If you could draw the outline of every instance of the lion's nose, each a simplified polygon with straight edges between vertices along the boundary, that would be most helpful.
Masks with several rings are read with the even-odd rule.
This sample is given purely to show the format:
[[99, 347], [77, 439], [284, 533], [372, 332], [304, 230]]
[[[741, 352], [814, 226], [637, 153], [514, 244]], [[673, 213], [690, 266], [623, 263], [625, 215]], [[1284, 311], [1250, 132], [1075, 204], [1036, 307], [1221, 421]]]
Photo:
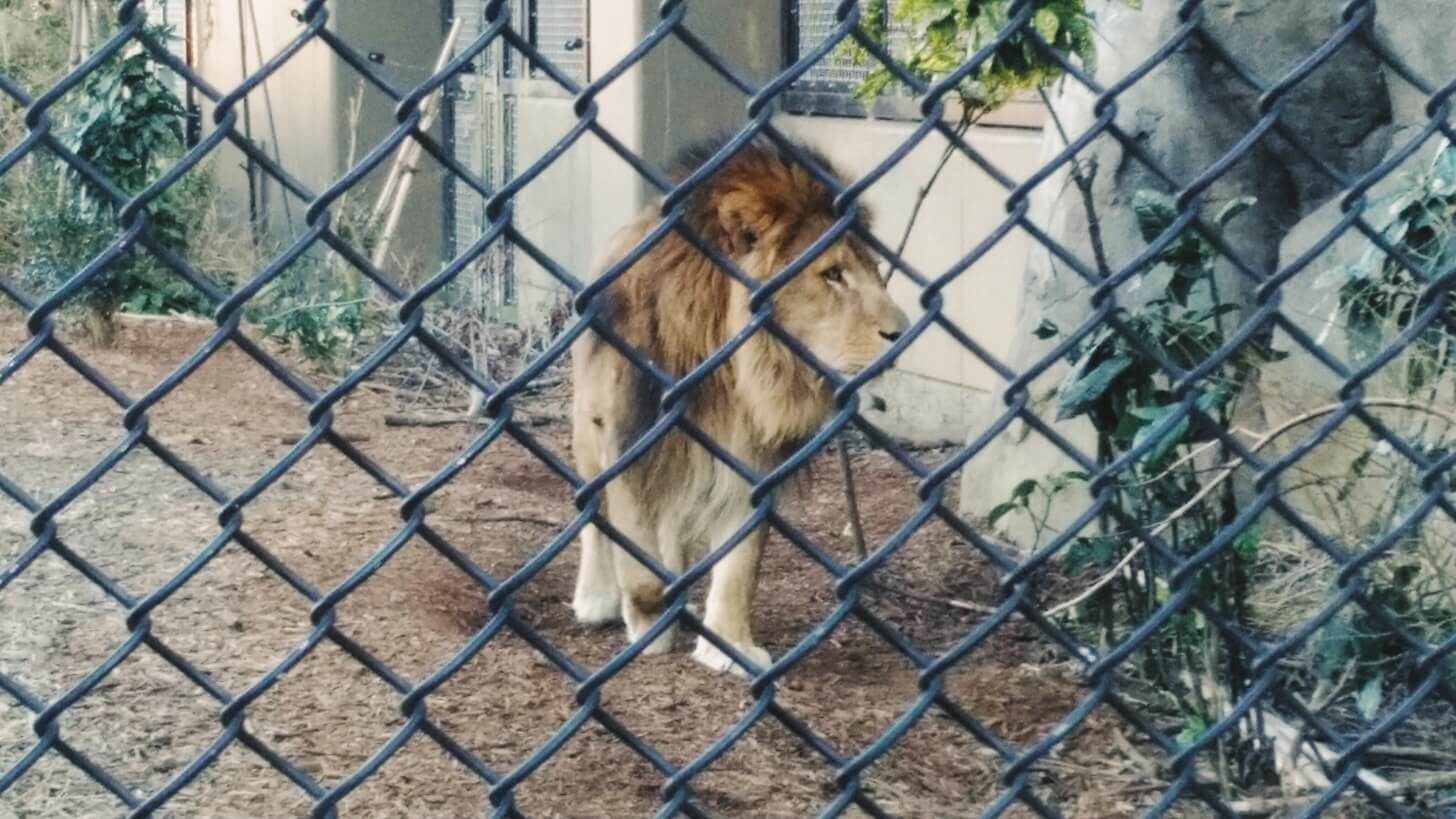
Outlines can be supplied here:
[[903, 334], [903, 332], [898, 330], [894, 331], [886, 331], [882, 330], [878, 332], [882, 337], [891, 342], [897, 341]]

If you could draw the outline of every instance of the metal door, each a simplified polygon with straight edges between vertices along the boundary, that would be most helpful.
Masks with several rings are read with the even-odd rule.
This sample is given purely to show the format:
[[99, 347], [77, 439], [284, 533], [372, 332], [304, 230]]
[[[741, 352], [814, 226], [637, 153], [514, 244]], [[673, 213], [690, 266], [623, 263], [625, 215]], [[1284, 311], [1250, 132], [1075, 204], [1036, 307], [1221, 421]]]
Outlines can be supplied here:
[[[522, 97], [563, 96], [564, 90], [520, 54], [498, 42], [482, 53], [470, 70], [459, 76], [450, 96], [450, 133], [453, 155], [495, 189], [509, 181], [517, 171], [518, 142], [517, 119]], [[512, 0], [513, 27], [524, 34], [544, 57], [577, 81], [585, 81], [587, 70], [587, 0]], [[511, 321], [517, 320], [517, 252], [500, 241], [477, 259], [474, 296], [487, 319]], [[452, 259], [458, 257], [485, 233], [485, 202], [470, 186], [452, 182], [447, 191], [447, 247]], [[482, 30], [484, 0], [455, 0], [453, 12], [463, 17], [458, 49], [477, 40]], [[514, 216], [516, 224], [528, 223], [529, 215], [521, 211], [518, 199]]]

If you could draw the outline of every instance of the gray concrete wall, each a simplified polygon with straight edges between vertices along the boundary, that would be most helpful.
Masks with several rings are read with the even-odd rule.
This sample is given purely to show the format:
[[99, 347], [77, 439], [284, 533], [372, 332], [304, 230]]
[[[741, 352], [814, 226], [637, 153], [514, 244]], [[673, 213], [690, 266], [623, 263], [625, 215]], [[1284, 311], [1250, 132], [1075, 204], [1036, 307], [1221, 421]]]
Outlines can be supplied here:
[[[585, 281], [591, 274], [593, 247], [588, 240], [593, 234], [593, 214], [610, 205], [609, 189], [620, 198], [635, 199], [635, 190], [620, 180], [598, 189], [596, 138], [586, 134], [551, 164], [515, 198], [515, 225], [522, 234], [574, 277]], [[577, 122], [570, 99], [522, 97], [519, 101], [517, 169], [522, 171], [563, 138]], [[534, 326], [565, 297], [568, 291], [552, 276], [523, 252], [516, 252], [517, 320], [524, 326]], [[632, 191], [624, 196], [623, 187]]]
[[[747, 124], [747, 97], [676, 38], [668, 39], [643, 61], [643, 156], [661, 167], [682, 147], [728, 130], [736, 130]], [[759, 85], [778, 72], [781, 60], [782, 32], [779, 0], [746, 0], [736, 3], [690, 3], [685, 25], [705, 41], [722, 60], [748, 81]], [[656, 2], [643, 4], [655, 10]]]
[[[315, 191], [325, 186], [337, 173], [340, 147], [336, 111], [338, 77], [336, 62], [325, 43], [315, 41], [306, 45], [249, 97], [248, 118], [239, 105], [237, 131], [251, 130], [255, 142], [265, 143], [270, 154], [277, 151], [292, 174]], [[194, 3], [196, 71], [212, 86], [228, 91], [242, 83], [245, 63], [248, 72], [255, 71], [261, 61], [279, 52], [299, 33], [300, 27], [284, 7], [260, 2], [253, 5], [257, 24], [257, 37], [246, 11], [240, 20], [237, 3], [216, 1]], [[241, 234], [246, 232], [248, 189], [244, 154], [225, 142], [215, 154], [213, 166], [225, 209], [232, 214]], [[276, 216], [280, 226], [284, 215], [283, 200], [277, 186], [260, 181], [261, 209]], [[203, 100], [204, 131], [212, 128], [214, 107]], [[269, 128], [269, 103], [279, 134], [275, 141]], [[300, 220], [302, 207], [295, 199], [292, 204], [296, 220]]]
[[[886, 403], [886, 411], [869, 416], [895, 434], [925, 442], [963, 439], [970, 430], [974, 411], [1003, 385], [993, 371], [969, 353], [946, 331], [933, 326], [898, 360], [896, 373], [871, 387]], [[927, 277], [940, 277], [1006, 219], [1006, 190], [968, 160], [954, 156], [937, 180], [920, 211], [904, 255], [908, 264]], [[1018, 230], [1005, 237], [987, 254], [944, 289], [944, 315], [994, 355], [1005, 356], [1012, 334], [1030, 240]], [[784, 115], [779, 122], [786, 132], [821, 149], [850, 179], [864, 176], [912, 135], [915, 123]], [[874, 216], [874, 232], [888, 247], [898, 247], [919, 192], [932, 175], [946, 145], [942, 137], [927, 137], [900, 163], [867, 191], [864, 200]], [[1038, 166], [1042, 134], [1034, 129], [974, 128], [968, 135], [969, 144], [1013, 178], [1025, 178]], [[921, 316], [920, 289], [899, 274], [891, 280], [891, 292], [913, 321]]]
[[[330, 5], [336, 32], [359, 52], [377, 52], [384, 55], [386, 62], [372, 67], [392, 86], [404, 93], [426, 80], [439, 57], [446, 31], [443, 0], [413, 0], [406, 5], [393, 0], [351, 0], [347, 3]], [[422, 151], [391, 249], [389, 265], [409, 267], [413, 276], [437, 271], [443, 250], [444, 225], [441, 204], [444, 191], [444, 168]], [[333, 105], [339, 173], [346, 171], [351, 127], [349, 110], [350, 100], [359, 94], [358, 158], [387, 137], [397, 125], [394, 111], [398, 103], [362, 80], [353, 69], [339, 63]], [[369, 177], [366, 185], [355, 194], [372, 205], [387, 174], [388, 163]], [[436, 99], [437, 115], [429, 134], [443, 142], [443, 118], [438, 111], [441, 101]]]
[[[246, 122], [240, 105], [238, 131], [250, 126], [253, 139], [278, 158], [287, 171], [316, 192], [328, 186], [346, 172], [351, 136], [349, 100], [360, 88], [357, 72], [345, 65], [324, 43], [315, 38], [249, 96]], [[197, 72], [213, 86], [227, 91], [242, 82], [244, 64], [249, 74], [288, 45], [303, 29], [291, 15], [292, 6], [255, 0], [238, 3], [215, 1], [194, 3]], [[387, 63], [373, 67], [397, 88], [408, 88], [425, 79], [443, 41], [442, 0], [422, 0], [406, 10], [391, 0], [356, 0], [331, 9], [329, 26], [359, 51], [384, 53]], [[398, 255], [417, 260], [426, 269], [437, 268], [441, 252], [441, 169], [427, 158], [416, 175], [395, 245]], [[213, 164], [224, 206], [243, 232], [247, 213], [248, 189], [245, 157], [236, 149], [224, 143]], [[282, 241], [300, 232], [305, 204], [290, 196], [286, 205], [278, 184], [260, 175], [257, 183], [262, 213], [274, 238]], [[363, 92], [356, 147], [359, 158], [392, 129], [394, 102], [370, 86]], [[382, 169], [351, 196], [372, 204], [375, 187], [388, 169]], [[213, 112], [211, 104], [203, 106], [204, 128], [211, 126]], [[432, 133], [441, 134], [438, 121]]]

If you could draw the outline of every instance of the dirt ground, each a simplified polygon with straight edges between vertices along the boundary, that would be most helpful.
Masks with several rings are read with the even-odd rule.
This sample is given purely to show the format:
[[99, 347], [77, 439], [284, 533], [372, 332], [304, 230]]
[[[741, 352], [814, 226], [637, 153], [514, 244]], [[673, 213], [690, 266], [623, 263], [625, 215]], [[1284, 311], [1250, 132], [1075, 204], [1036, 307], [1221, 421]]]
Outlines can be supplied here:
[[[138, 448], [59, 514], [60, 537], [135, 598], [148, 594], [184, 567], [218, 532], [216, 505], [151, 453]], [[308, 600], [234, 542], [152, 614], [152, 633], [234, 695], [254, 684], [310, 633]], [[141, 796], [163, 785], [220, 735], [219, 703], [143, 646], [60, 718], [61, 737]], [[244, 510], [244, 529], [315, 589], [330, 590], [368, 560], [400, 527], [397, 499], [328, 445], [318, 447]], [[306, 425], [306, 406], [245, 355], [228, 345], [150, 412], [150, 433], [230, 492], [239, 492], [285, 455]], [[399, 693], [326, 640], [248, 708], [248, 729], [327, 789], [350, 775], [403, 726]], [[480, 629], [487, 616], [482, 589], [423, 541], [412, 541], [339, 606], [339, 628], [412, 685], [440, 667]], [[127, 639], [123, 609], [62, 559], [47, 552], [0, 594], [0, 670], [48, 703], [76, 684]], [[518, 766], [575, 713], [574, 683], [527, 643], [506, 631], [428, 698], [429, 718], [498, 773]], [[119, 408], [49, 353], [42, 353], [0, 388], [0, 472], [43, 503], [80, 477], [125, 437]], [[534, 556], [575, 513], [567, 487], [521, 446], [502, 440], [435, 496], [427, 521], [495, 578], [505, 577]], [[884, 640], [851, 619], [794, 669], [779, 686], [775, 698], [840, 754], [853, 755], [892, 726], [919, 694], [916, 669]], [[603, 707], [674, 766], [696, 759], [752, 705], [746, 682], [702, 670], [688, 658], [685, 636], [680, 652], [636, 661], [606, 686]], [[1026, 748], [1049, 733], [1081, 698], [1073, 666], [1026, 626], [1012, 623], [946, 677], [946, 694], [1013, 747]], [[999, 757], [933, 708], [862, 778], [880, 806], [900, 817], [976, 816], [1001, 793]], [[834, 772], [814, 750], [767, 716], [691, 785], [695, 803], [714, 816], [767, 817], [816, 815], [835, 798]], [[881, 575], [903, 593], [879, 593], [869, 605], [929, 654], [944, 651], [985, 617], [938, 600], [993, 601], [995, 573], [939, 523], [917, 534]], [[591, 720], [515, 792], [526, 816], [615, 817], [652, 815], [661, 805], [662, 774]], [[1126, 726], [1100, 709], [1038, 770], [1034, 791], [1069, 817], [1099, 818], [1140, 814], [1162, 791]], [[485, 784], [421, 733], [340, 804], [345, 816], [480, 816], [488, 807]], [[349, 399], [334, 424], [389, 473], [414, 488], [459, 455], [479, 429], [386, 426], [383, 416], [398, 409], [397, 394], [367, 387]], [[166, 806], [169, 815], [282, 817], [307, 814], [310, 797], [241, 745], [235, 744]], [[777, 535], [768, 546], [755, 624], [760, 642], [778, 657], [813, 629], [836, 603], [829, 575]], [[518, 614], [583, 669], [597, 669], [622, 647], [622, 633], [579, 627], [568, 609], [576, 554], [568, 549], [526, 585], [515, 598]], [[207, 326], [128, 321], [111, 349], [79, 348], [97, 370], [134, 398], [152, 387], [205, 338]], [[0, 798], [0, 817], [108, 816], [124, 813], [120, 803], [53, 751]], [[881, 542], [916, 505], [913, 479], [883, 454], [862, 451], [853, 462], [869, 537]], [[786, 513], [821, 544], [848, 561], [842, 488], [832, 459], [825, 458], [806, 494], [790, 500]], [[0, 773], [35, 745], [29, 710], [0, 693]], [[33, 543], [29, 513], [0, 494], [0, 567]], [[7, 358], [25, 339], [18, 317], [0, 313], [0, 358]], [[532, 431], [563, 458], [569, 451], [566, 424], [554, 420]], [[565, 399], [565, 387], [537, 399], [546, 414]]]

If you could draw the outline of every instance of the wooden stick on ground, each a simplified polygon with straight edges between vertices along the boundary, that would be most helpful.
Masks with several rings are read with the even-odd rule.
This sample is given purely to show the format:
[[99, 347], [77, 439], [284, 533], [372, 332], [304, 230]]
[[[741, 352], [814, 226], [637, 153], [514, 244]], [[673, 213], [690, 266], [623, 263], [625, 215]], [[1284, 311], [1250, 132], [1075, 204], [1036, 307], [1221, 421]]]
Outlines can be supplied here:
[[[1299, 807], [1318, 797], [1320, 792], [1316, 791], [1297, 795], [1273, 797], [1253, 797], [1228, 803], [1229, 808], [1241, 816], [1260, 816], [1272, 814], [1291, 808]], [[1391, 783], [1388, 787], [1376, 787], [1387, 796], [1408, 795], [1424, 791], [1456, 787], [1456, 771], [1443, 771], [1413, 776], [1403, 781]]]
[[[464, 424], [483, 426], [493, 423], [495, 419], [484, 417], [474, 417], [467, 415], [388, 414], [384, 418], [385, 426], [402, 427], [437, 427]], [[515, 418], [529, 426], [540, 426], [566, 419], [563, 415], [538, 413], [515, 409], [514, 414]]]
[[860, 517], [854, 477], [846, 439], [841, 435], [837, 442], [838, 459], [845, 487], [845, 496], [849, 521], [849, 528], [858, 559], [862, 563], [867, 557], [867, 548]]

